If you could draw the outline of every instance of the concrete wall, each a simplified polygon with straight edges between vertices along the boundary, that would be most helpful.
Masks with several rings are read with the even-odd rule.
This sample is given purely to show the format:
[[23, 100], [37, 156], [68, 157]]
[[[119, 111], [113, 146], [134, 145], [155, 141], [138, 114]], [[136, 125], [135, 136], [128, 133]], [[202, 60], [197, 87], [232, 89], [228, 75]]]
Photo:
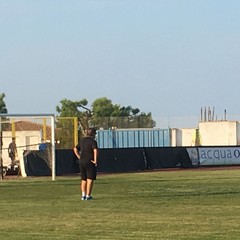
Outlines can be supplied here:
[[240, 123], [238, 120], [236, 127], [237, 125], [237, 145], [240, 145]]
[[195, 146], [195, 134], [196, 130], [194, 129], [179, 129], [173, 128], [175, 129], [171, 129], [171, 145], [172, 147], [183, 146]]
[[200, 122], [199, 125], [199, 129], [201, 140], [201, 145], [204, 146], [235, 146], [238, 144], [237, 139], [237, 123], [239, 122], [233, 121], [217, 121], [215, 122]]
[[[214, 121], [212, 122], [199, 122], [199, 129], [171, 129], [171, 146], [235, 146], [240, 145], [240, 122], [236, 121]], [[197, 130], [199, 133], [199, 137], [197, 140]]]

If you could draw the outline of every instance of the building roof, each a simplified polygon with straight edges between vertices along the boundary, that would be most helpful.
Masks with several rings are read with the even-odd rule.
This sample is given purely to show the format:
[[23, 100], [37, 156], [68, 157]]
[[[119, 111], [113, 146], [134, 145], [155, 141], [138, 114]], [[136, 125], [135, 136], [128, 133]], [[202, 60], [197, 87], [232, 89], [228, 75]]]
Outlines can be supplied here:
[[[14, 122], [15, 126], [15, 131], [42, 131], [44, 126], [43, 124], [36, 123], [29, 121], [16, 121]], [[4, 123], [3, 130], [4, 131], [12, 131], [12, 123]], [[47, 125], [46, 124], [46, 129], [47, 137], [48, 139], [51, 135], [51, 127]]]

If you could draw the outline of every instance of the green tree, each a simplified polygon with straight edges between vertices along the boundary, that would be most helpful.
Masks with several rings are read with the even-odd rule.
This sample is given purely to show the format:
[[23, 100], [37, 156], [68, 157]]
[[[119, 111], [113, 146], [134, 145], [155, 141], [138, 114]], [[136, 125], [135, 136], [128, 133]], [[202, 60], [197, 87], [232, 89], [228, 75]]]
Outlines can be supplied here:
[[106, 117], [115, 116], [119, 116], [120, 112], [120, 106], [118, 105], [113, 105], [112, 101], [109, 99], [105, 97], [101, 98], [99, 98], [94, 101], [92, 105], [92, 110], [95, 117]]
[[[6, 114], [8, 113], [6, 105], [4, 99], [6, 95], [4, 94], [6, 93], [2, 93], [1, 95], [0, 93], [0, 113]], [[7, 124], [5, 123], [1, 123], [2, 124], [1, 127], [2, 131], [3, 130], [7, 128]], [[7, 119], [6, 117], [2, 117], [1, 120], [1, 122], [3, 121], [3, 122]]]
[[152, 118], [151, 113], [146, 114], [142, 112], [142, 114], [138, 108], [132, 108], [131, 106], [123, 107], [119, 105], [113, 104], [111, 100], [105, 97], [94, 100], [92, 106], [92, 110], [93, 114], [91, 120], [91, 124], [99, 128], [107, 129], [112, 128], [150, 128], [155, 127], [156, 123]]
[[5, 96], [5, 93], [1, 93], [3, 94], [0, 94], [0, 113], [2, 113], [6, 114], [7, 112], [7, 110], [6, 105], [4, 100]]
[[78, 117], [79, 124], [82, 129], [85, 129], [89, 127], [88, 122], [89, 124], [89, 119], [90, 119], [92, 115], [91, 110], [86, 107], [88, 103], [89, 102], [85, 99], [83, 99], [79, 101], [73, 101], [66, 99], [60, 100], [61, 106], [57, 106], [56, 109], [57, 113], [59, 114], [58, 117]]
[[[103, 97], [95, 100], [92, 104], [90, 109], [86, 107], [89, 102], [85, 99], [78, 101], [72, 101], [64, 98], [61, 102], [61, 106], [57, 106], [56, 109], [59, 114], [58, 117], [78, 117], [79, 125], [81, 130], [83, 130], [79, 132], [82, 136], [84, 130], [89, 127], [93, 126], [99, 129], [120, 128], [153, 128], [156, 124], [152, 117], [151, 113], [145, 113], [140, 111], [140, 109], [129, 106], [121, 106], [117, 104], [113, 104], [111, 100], [105, 97]], [[64, 135], [69, 134], [65, 132]], [[65, 129], [66, 127], [61, 126]]]
[[91, 125], [96, 126], [94, 127], [99, 128], [108, 129], [111, 125], [111, 127], [115, 125], [113, 120], [117, 118], [115, 117], [119, 117], [121, 113], [120, 106], [118, 105], [114, 105], [111, 100], [105, 97], [101, 98], [99, 98], [95, 100], [92, 104], [92, 111], [93, 113], [91, 121]]
[[91, 117], [91, 110], [86, 107], [88, 103], [87, 99], [83, 99], [79, 101], [73, 101], [66, 99], [64, 99], [60, 101], [60, 106], [57, 106], [56, 108], [58, 120], [56, 124], [56, 136], [60, 143], [57, 148], [69, 148], [69, 144], [73, 138], [72, 137], [74, 134], [74, 122], [63, 118], [72, 117], [77, 117], [78, 119], [78, 123], [79, 127], [78, 132], [79, 137], [80, 137], [84, 134], [84, 130], [88, 128], [89, 126], [89, 120]]

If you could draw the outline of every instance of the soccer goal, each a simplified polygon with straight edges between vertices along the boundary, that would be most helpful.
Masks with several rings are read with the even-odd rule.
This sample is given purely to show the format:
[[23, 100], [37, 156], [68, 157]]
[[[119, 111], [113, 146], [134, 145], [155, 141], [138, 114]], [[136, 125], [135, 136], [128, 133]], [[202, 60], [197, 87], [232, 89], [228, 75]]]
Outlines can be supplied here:
[[23, 176], [21, 177], [27, 177], [26, 166], [26, 161], [28, 154], [35, 154], [36, 158], [41, 159], [41, 161], [45, 161], [44, 166], [47, 166], [49, 168], [49, 172], [52, 177], [52, 180], [55, 180], [56, 173], [55, 170], [55, 118], [54, 114], [0, 114], [0, 149], [1, 171], [1, 177], [2, 179], [7, 172], [19, 171], [17, 172]]

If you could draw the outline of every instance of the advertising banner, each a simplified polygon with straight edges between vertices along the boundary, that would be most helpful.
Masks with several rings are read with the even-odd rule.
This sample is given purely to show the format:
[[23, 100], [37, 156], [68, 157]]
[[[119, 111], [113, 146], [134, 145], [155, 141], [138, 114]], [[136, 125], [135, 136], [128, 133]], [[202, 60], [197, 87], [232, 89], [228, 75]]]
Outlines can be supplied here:
[[198, 148], [194, 147], [190, 148], [187, 148], [187, 152], [192, 163], [192, 166], [199, 166], [200, 163], [199, 160]]
[[199, 164], [200, 166], [215, 165], [239, 165], [240, 163], [240, 147], [200, 147], [196, 148], [187, 148], [188, 153], [191, 160], [193, 164], [193, 166]]

